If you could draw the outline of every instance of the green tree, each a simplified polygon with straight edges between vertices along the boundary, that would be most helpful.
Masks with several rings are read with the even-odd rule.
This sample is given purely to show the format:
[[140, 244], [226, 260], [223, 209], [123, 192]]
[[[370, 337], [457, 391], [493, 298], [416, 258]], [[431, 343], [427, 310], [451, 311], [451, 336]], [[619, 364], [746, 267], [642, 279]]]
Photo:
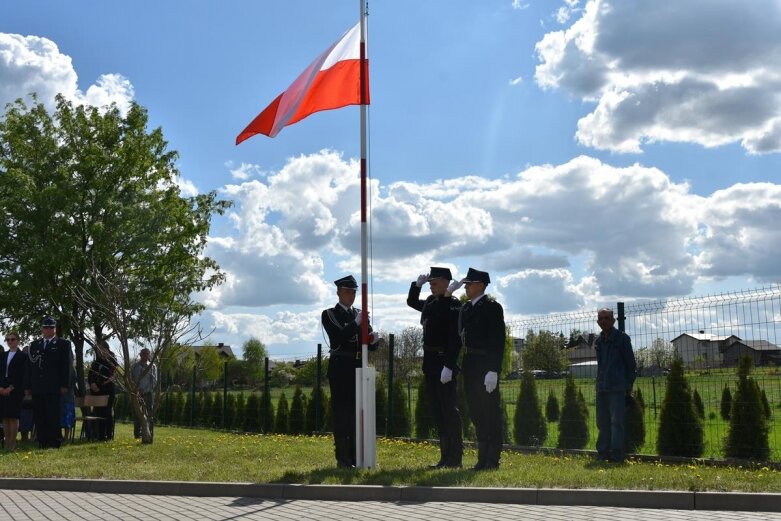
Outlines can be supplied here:
[[645, 440], [644, 408], [637, 396], [639, 389], [633, 393], [633, 399], [628, 400], [628, 404], [626, 416], [626, 425], [625, 448], [627, 453], [637, 453], [644, 444]]
[[268, 356], [267, 348], [261, 340], [253, 336], [242, 344], [243, 356], [243, 360], [247, 366], [251, 384], [255, 385], [261, 380], [264, 373], [265, 364], [265, 360]]
[[290, 408], [289, 429], [289, 434], [303, 434], [306, 428], [305, 423], [305, 397], [300, 387], [296, 386]]
[[[319, 432], [325, 430], [327, 425], [326, 420], [327, 397], [322, 389], [314, 388], [313, 389], [307, 402], [306, 425], [306, 432]], [[315, 408], [319, 406], [319, 411]], [[316, 421], [319, 417], [319, 423]]]
[[761, 392], [761, 400], [763, 408], [763, 412], [764, 412], [767, 419], [770, 419], [772, 413], [768, 399], [766, 393], [764, 389], [762, 389]]
[[639, 403], [642, 408], [645, 409], [646, 405], [640, 388], [639, 387], [634, 390], [634, 394], [635, 398]]
[[260, 407], [260, 422], [261, 432], [266, 433], [270, 433], [274, 432], [274, 422], [275, 416], [274, 411], [275, 411], [270, 394], [270, 390], [268, 393], [264, 391], [261, 396]]
[[430, 398], [428, 395], [428, 390], [426, 386], [425, 379], [422, 378], [417, 388], [417, 400], [415, 406], [415, 433], [417, 438], [422, 439], [428, 439], [432, 438], [432, 431], [434, 430], [433, 419], [430, 410]]
[[550, 389], [546, 404], [545, 412], [546, 418], [548, 422], [555, 422], [559, 420], [559, 405], [558, 400], [553, 392], [552, 388]]
[[234, 430], [243, 431], [245, 430], [246, 420], [246, 401], [245, 396], [243, 392], [240, 392], [236, 397], [234, 418], [232, 424]]
[[528, 370], [523, 373], [520, 390], [516, 403], [514, 422], [514, 437], [516, 444], [523, 446], [539, 446], [544, 444], [547, 434], [547, 425], [538, 399], [535, 380], [533, 374]]
[[[134, 103], [125, 115], [114, 105], [100, 109], [89, 106], [77, 106], [59, 95], [52, 113], [34, 98], [29, 108], [22, 100], [8, 106], [0, 125], [0, 274], [1, 309], [4, 319], [28, 334], [36, 330], [39, 317], [46, 312], [59, 318], [59, 334], [70, 338], [74, 344], [78, 386], [84, 381], [84, 349], [117, 335], [122, 348], [120, 377], [125, 388], [134, 390], [129, 380], [131, 357], [127, 341], [147, 342], [154, 347], [153, 360], [170, 346], [168, 312], [185, 321], [204, 308], [189, 297], [219, 284], [224, 277], [213, 260], [203, 254], [213, 213], [222, 213], [228, 205], [213, 193], [183, 198], [177, 184], [176, 152], [168, 150], [161, 129], [148, 130], [147, 110]], [[115, 294], [104, 291], [107, 280], [115, 287], [118, 276], [122, 281], [122, 302], [106, 302]], [[120, 336], [115, 322], [105, 312], [113, 307], [119, 308], [127, 330]], [[52, 245], [69, 255], [41, 255]], [[142, 428], [142, 441], [152, 443], [147, 427]], [[133, 410], [139, 406], [133, 393]]]
[[223, 392], [214, 392], [213, 395], [211, 411], [211, 416], [210, 423], [212, 427], [223, 428], [224, 413]]
[[254, 433], [261, 432], [262, 428], [262, 424], [261, 420], [262, 416], [261, 409], [261, 403], [260, 396], [256, 393], [250, 393], [246, 401], [244, 417], [244, 431]]
[[210, 427], [213, 425], [212, 422], [213, 417], [212, 415], [212, 411], [214, 403], [213, 394], [207, 391], [201, 393], [201, 408], [199, 414], [199, 424], [203, 426]]
[[237, 395], [233, 393], [228, 393], [225, 404], [226, 414], [226, 423], [224, 427], [228, 431], [235, 429], [237, 409], [236, 408], [237, 399]]
[[720, 407], [720, 414], [723, 420], [729, 420], [730, 416], [730, 412], [732, 407], [732, 396], [728, 385], [726, 383], [722, 392]]
[[657, 443], [657, 451], [661, 455], [692, 457], [698, 457], [702, 455], [704, 448], [704, 438], [702, 421], [695, 409], [689, 385], [684, 376], [683, 361], [677, 356], [672, 363], [666, 379], [666, 386], [665, 395], [661, 405]]
[[387, 415], [387, 394], [385, 382], [378, 378], [378, 381], [375, 392], [375, 405], [376, 433], [378, 436], [382, 436], [386, 434]]
[[529, 329], [522, 354], [522, 359], [524, 371], [538, 370], [542, 370], [554, 372], [561, 372], [567, 367], [568, 361], [565, 348], [566, 341], [563, 335], [557, 334], [550, 331], [542, 330], [536, 333]]
[[274, 427], [274, 432], [281, 434], [287, 434], [289, 431], [289, 408], [287, 399], [284, 391], [280, 396], [277, 406], [277, 410]]
[[769, 425], [763, 407], [759, 387], [750, 375], [752, 361], [750, 357], [742, 357], [739, 362], [737, 387], [734, 396], [725, 448], [725, 456], [734, 458], [765, 459], [769, 458]]
[[410, 418], [409, 411], [407, 405], [408, 401], [405, 387], [400, 380], [395, 380], [393, 387], [393, 412], [392, 423], [388, 435], [392, 437], [409, 437], [411, 433]]
[[704, 420], [705, 414], [704, 404], [700, 395], [696, 389], [694, 389], [692, 397], [694, 406], [697, 413], [700, 418]]
[[512, 365], [514, 347], [512, 334], [510, 326], [506, 324], [505, 329], [505, 339], [501, 373], [500, 378], [506, 377], [513, 369]]
[[567, 378], [564, 391], [563, 402], [559, 423], [559, 429], [558, 448], [567, 449], [583, 449], [589, 440], [589, 434], [587, 420], [587, 412], [585, 409], [585, 401], [575, 386], [573, 377], [570, 374]]
[[[297, 369], [292, 381], [295, 384], [313, 388], [316, 384], [317, 368], [317, 358], [312, 358], [307, 360]], [[321, 383], [326, 384], [327, 382], [328, 358], [324, 358], [321, 363]]]

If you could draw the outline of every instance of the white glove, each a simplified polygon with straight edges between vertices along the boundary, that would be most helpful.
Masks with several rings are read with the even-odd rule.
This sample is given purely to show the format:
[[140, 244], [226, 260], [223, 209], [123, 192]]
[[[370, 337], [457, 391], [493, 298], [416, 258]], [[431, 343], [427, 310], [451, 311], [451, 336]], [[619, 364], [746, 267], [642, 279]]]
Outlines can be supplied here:
[[372, 332], [370, 335], [370, 344], [374, 344], [378, 342], [380, 338], [380, 336], [379, 332]]
[[496, 389], [498, 381], [498, 374], [493, 371], [488, 371], [485, 376], [484, 383], [486, 390], [489, 394], [493, 392]]
[[354, 320], [355, 320], [356, 325], [360, 326], [362, 322], [362, 310], [355, 308], [355, 310], [357, 313]]
[[442, 369], [440, 381], [442, 384], [446, 384], [450, 382], [452, 379], [452, 370], [446, 366]]
[[416, 283], [417, 287], [422, 287], [429, 279], [429, 274], [422, 274], [418, 276]]
[[456, 291], [462, 287], [464, 283], [463, 278], [461, 281], [457, 281], [453, 280], [448, 287], [446, 291], [446, 296], [450, 296]]

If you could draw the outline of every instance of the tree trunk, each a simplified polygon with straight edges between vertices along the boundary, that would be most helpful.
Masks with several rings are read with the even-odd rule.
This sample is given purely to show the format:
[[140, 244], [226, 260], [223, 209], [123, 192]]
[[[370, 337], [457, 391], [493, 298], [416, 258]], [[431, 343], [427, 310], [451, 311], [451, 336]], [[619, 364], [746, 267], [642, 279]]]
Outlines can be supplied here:
[[134, 419], [140, 424], [141, 438], [142, 444], [153, 444], [153, 439], [152, 432], [151, 432], [149, 419], [146, 412], [146, 407], [142, 406], [139, 393], [130, 391], [129, 396], [132, 414]]

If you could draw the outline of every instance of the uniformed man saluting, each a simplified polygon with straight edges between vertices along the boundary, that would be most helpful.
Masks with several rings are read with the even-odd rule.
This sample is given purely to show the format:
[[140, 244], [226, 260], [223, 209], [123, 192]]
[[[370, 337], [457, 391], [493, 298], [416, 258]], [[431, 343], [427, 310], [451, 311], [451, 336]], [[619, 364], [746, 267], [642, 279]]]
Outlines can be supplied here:
[[[457, 406], [456, 376], [458, 371], [457, 360], [460, 349], [457, 326], [460, 303], [458, 299], [446, 293], [452, 276], [449, 268], [431, 267], [429, 274], [420, 275], [416, 282], [412, 282], [408, 294], [407, 305], [421, 312], [421, 323], [423, 327], [423, 342], [424, 346], [423, 371], [432, 414], [438, 431], [441, 455], [439, 462], [431, 467], [443, 468], [454, 468], [461, 467], [463, 450], [461, 416]], [[430, 285], [431, 295], [424, 300], [420, 300], [421, 288], [427, 281]]]
[[[361, 311], [353, 307], [358, 285], [353, 276], [347, 276], [333, 282], [337, 288], [338, 303], [333, 307], [323, 311], [321, 317], [322, 325], [328, 336], [330, 348], [330, 356], [328, 368], [328, 374], [331, 399], [331, 409], [337, 466], [347, 468], [356, 466], [356, 446], [355, 437], [356, 421], [355, 410], [356, 394], [355, 369], [361, 367], [361, 346], [360, 341]], [[377, 333], [371, 333], [369, 350], [376, 350], [378, 338]]]
[[59, 448], [61, 443], [60, 414], [60, 397], [67, 392], [69, 383], [71, 352], [71, 345], [69, 341], [56, 337], [56, 321], [48, 315], [42, 321], [42, 338], [35, 340], [30, 346], [28, 352], [30, 363], [26, 385], [26, 394], [32, 394], [34, 423], [40, 448]]
[[[498, 468], [502, 443], [502, 415], [498, 376], [501, 372], [506, 332], [502, 306], [491, 297], [485, 295], [485, 290], [490, 281], [489, 273], [469, 268], [467, 275], [464, 279], [466, 294], [469, 299], [461, 308], [458, 327], [464, 349], [463, 368], [467, 401], [471, 419], [475, 426], [478, 446], [478, 462], [472, 469], [477, 470]], [[458, 283], [453, 283], [449, 289], [451, 293], [457, 288]]]

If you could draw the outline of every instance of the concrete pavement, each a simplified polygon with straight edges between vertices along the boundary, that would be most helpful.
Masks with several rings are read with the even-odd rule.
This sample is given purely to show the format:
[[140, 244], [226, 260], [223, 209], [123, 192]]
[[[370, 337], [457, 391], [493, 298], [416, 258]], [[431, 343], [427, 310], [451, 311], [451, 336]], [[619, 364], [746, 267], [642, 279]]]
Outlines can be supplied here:
[[498, 521], [523, 519], [567, 521], [574, 520], [607, 521], [679, 520], [696, 521], [748, 521], [781, 520], [781, 513], [659, 509], [550, 505], [530, 505], [464, 502], [356, 501], [295, 500], [227, 496], [185, 496], [73, 492], [45, 490], [5, 490], [0, 490], [0, 519], [13, 521], [82, 520], [229, 520], [286, 520], [299, 521], [311, 519], [320, 521], [337, 520], [385, 521], [399, 519], [410, 521], [453, 521], [463, 519], [474, 521]]

